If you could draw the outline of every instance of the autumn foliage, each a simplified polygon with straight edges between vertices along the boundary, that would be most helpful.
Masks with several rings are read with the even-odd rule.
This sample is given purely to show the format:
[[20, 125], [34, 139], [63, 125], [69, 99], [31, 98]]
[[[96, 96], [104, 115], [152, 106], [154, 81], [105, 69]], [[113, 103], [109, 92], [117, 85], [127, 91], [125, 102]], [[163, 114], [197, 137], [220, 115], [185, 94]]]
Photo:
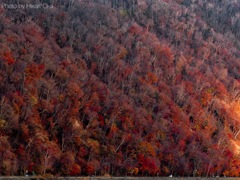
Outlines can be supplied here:
[[[82, 1], [54, 1], [54, 9], [17, 9], [13, 11], [0, 6], [0, 175], [22, 175], [27, 171], [40, 175], [48, 174], [69, 176], [96, 175], [129, 176], [217, 176], [240, 176], [240, 83], [239, 23], [235, 1], [223, 2], [219, 4], [215, 0], [207, 1], [156, 0], [148, 1], [80, 0]], [[231, 10], [230, 17], [225, 16], [214, 18], [214, 12], [209, 10], [213, 7], [223, 7], [228, 6]], [[35, 3], [50, 3], [44, 0], [36, 0]], [[12, 0], [11, 3], [17, 3], [17, 0]], [[200, 11], [194, 7], [202, 7]], [[224, 24], [229, 23], [230, 28]], [[10, 1], [3, 0], [6, 4]]]

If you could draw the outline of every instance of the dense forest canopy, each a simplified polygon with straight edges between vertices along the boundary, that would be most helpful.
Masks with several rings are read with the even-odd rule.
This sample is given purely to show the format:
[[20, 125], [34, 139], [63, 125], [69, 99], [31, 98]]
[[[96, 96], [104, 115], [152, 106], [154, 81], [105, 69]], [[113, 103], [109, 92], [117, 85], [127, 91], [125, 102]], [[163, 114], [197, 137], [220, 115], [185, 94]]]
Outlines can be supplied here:
[[240, 27], [240, 0], [108, 0], [1, 0], [0, 9], [0, 175], [23, 175], [26, 171], [41, 175], [45, 174], [78, 176], [83, 175], [140, 176], [220, 176], [240, 176]]

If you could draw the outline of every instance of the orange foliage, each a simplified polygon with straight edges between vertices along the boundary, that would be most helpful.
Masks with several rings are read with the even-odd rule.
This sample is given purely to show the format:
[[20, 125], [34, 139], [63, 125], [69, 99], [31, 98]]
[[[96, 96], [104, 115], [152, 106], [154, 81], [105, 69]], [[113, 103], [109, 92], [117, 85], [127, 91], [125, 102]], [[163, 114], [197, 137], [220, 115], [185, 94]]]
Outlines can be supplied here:
[[148, 72], [147, 75], [148, 82], [152, 84], [157, 83], [158, 79], [158, 78], [154, 73], [150, 72]]
[[139, 153], [146, 155], [151, 155], [149, 156], [155, 157], [156, 156], [156, 152], [154, 147], [151, 143], [147, 142], [141, 142], [139, 145]]

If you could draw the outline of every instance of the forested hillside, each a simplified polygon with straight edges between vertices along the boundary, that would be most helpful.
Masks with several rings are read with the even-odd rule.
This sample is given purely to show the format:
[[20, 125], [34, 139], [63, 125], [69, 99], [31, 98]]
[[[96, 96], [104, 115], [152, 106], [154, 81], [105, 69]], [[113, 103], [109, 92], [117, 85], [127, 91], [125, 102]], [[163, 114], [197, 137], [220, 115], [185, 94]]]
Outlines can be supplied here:
[[0, 0], [0, 175], [21, 175], [27, 171], [42, 175], [46, 174], [79, 176], [90, 175], [133, 176], [222, 176], [240, 176], [240, 27], [240, 0], [234, 0], [74, 0]]

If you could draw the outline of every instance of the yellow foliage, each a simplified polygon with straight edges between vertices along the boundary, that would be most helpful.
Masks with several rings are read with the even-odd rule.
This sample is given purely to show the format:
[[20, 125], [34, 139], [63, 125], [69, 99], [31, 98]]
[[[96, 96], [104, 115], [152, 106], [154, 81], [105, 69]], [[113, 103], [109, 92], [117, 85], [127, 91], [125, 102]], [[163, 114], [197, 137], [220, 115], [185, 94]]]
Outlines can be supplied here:
[[211, 94], [214, 93], [215, 90], [212, 86], [210, 89], [209, 87], [206, 91], [206, 92]]
[[197, 124], [195, 126], [196, 131], [197, 130], [201, 127]]
[[30, 101], [32, 105], [34, 105], [38, 104], [38, 98], [36, 96], [32, 95], [30, 98]]
[[133, 174], [134, 175], [138, 175], [139, 171], [140, 170], [136, 167], [132, 168], [128, 171], [131, 175]]
[[169, 167], [163, 166], [162, 170], [165, 174], [169, 174], [170, 172], [171, 171], [167, 168]]
[[7, 124], [7, 123], [4, 119], [0, 119], [0, 128], [2, 128], [6, 126]]
[[87, 141], [89, 147], [91, 147], [92, 151], [96, 153], [99, 153], [99, 142], [93, 139], [89, 138]]
[[128, 53], [126, 49], [127, 48], [121, 47], [120, 50], [120, 52], [112, 59], [117, 60], [125, 58]]
[[17, 115], [18, 114], [20, 113], [20, 109], [18, 105], [15, 103], [13, 103], [14, 111]]
[[139, 169], [135, 167], [133, 169], [133, 174], [136, 175], [139, 173]]
[[111, 127], [111, 131], [112, 133], [116, 133], [118, 129], [115, 123], [113, 123]]
[[166, 138], [166, 135], [163, 131], [159, 130], [157, 134], [158, 138], [162, 139], [162, 140]]
[[119, 12], [121, 15], [125, 17], [125, 15], [126, 17], [128, 13], [127, 10], [123, 9], [120, 9]]
[[60, 94], [58, 98], [60, 102], [63, 102], [64, 100], [64, 95], [62, 94]]
[[155, 149], [152, 144], [149, 143], [144, 141], [145, 142], [141, 142], [139, 146], [139, 152], [146, 155], [150, 155], [154, 157], [156, 157], [156, 154]]

